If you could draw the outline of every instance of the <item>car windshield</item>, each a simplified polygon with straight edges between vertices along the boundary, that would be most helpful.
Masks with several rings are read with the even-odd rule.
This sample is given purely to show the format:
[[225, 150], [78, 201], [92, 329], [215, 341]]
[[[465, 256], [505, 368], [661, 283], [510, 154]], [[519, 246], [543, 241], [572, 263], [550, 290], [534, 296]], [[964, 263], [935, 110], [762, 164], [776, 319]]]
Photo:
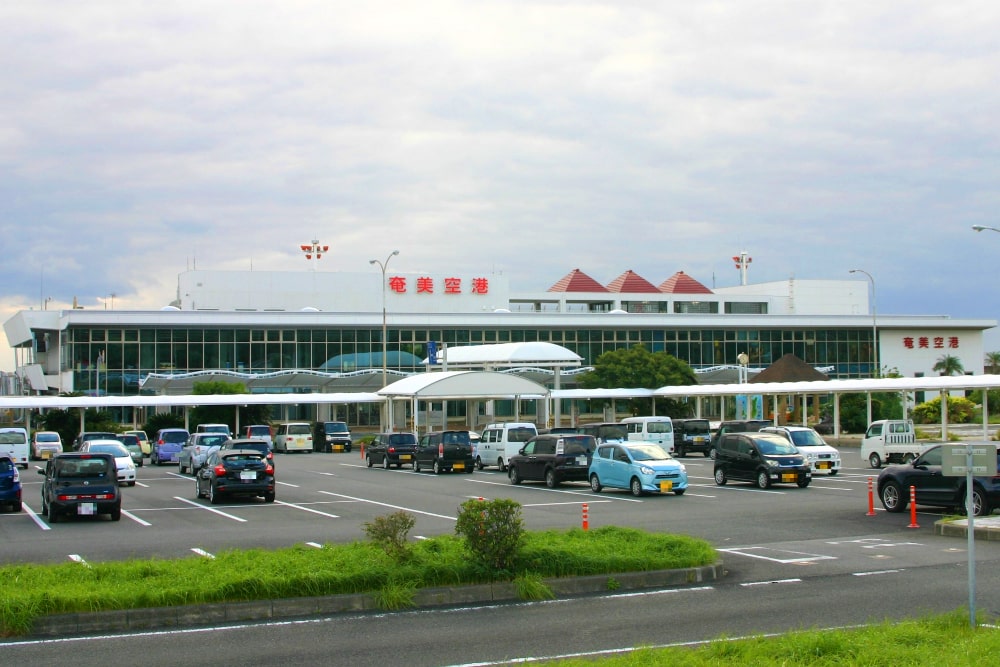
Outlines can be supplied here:
[[797, 453], [796, 447], [782, 438], [781, 439], [775, 438], [773, 439], [770, 438], [766, 439], [758, 439], [756, 442], [761, 453], [765, 455], [787, 455]]
[[808, 430], [806, 431], [792, 431], [790, 433], [793, 444], [799, 447], [822, 446], [826, 445], [825, 441], [813, 430]]
[[633, 460], [638, 461], [663, 460], [668, 460], [672, 458], [668, 453], [659, 446], [650, 444], [652, 445], [642, 445], [629, 447]]
[[325, 431], [326, 434], [344, 433], [348, 432], [348, 429], [346, 423], [334, 422], [329, 422], [324, 425]]
[[88, 450], [93, 453], [106, 453], [114, 455], [116, 457], [126, 457], [130, 455], [124, 445], [118, 444], [102, 444], [98, 443], [89, 445]]
[[699, 420], [695, 421], [689, 421], [684, 423], [683, 430], [688, 433], [697, 434], [708, 434], [710, 431], [709, 421], [705, 420]]

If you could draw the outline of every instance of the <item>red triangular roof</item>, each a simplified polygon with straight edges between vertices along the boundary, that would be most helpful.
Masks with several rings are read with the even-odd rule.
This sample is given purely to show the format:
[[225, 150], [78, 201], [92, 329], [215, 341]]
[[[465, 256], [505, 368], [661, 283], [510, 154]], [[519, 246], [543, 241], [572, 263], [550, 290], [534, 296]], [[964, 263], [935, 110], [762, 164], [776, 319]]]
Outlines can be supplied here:
[[660, 284], [659, 288], [660, 292], [679, 294], [712, 294], [711, 290], [682, 271], [679, 271]]
[[655, 293], [660, 291], [654, 285], [631, 270], [628, 270], [613, 281], [607, 287], [608, 291], [622, 293]]
[[574, 269], [547, 290], [551, 292], [607, 292], [608, 290], [601, 284], [578, 269]]

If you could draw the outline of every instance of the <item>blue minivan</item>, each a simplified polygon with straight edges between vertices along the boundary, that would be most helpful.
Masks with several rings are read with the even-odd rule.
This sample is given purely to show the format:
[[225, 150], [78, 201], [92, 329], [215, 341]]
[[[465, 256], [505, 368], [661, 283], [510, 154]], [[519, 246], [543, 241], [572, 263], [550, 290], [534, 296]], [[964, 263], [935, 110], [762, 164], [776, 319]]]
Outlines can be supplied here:
[[167, 428], [159, 430], [152, 445], [150, 456], [150, 462], [154, 465], [162, 465], [166, 463], [178, 463], [178, 454], [190, 436], [189, 432], [182, 428]]
[[0, 505], [4, 504], [9, 505], [14, 512], [22, 512], [22, 490], [19, 473], [15, 461], [9, 456], [5, 454], [0, 454]]

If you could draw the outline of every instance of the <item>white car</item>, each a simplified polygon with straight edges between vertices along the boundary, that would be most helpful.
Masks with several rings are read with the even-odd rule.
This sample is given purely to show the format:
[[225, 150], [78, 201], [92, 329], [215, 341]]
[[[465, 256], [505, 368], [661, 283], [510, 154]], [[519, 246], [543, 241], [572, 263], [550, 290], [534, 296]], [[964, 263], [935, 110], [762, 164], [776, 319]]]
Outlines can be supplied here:
[[119, 484], [123, 483], [134, 487], [136, 483], [136, 468], [131, 454], [122, 442], [115, 440], [95, 439], [86, 441], [80, 448], [79, 452], [102, 453], [108, 453], [113, 455], [115, 459]]
[[813, 428], [796, 426], [762, 427], [761, 432], [777, 433], [785, 436], [799, 451], [808, 461], [814, 473], [825, 473], [832, 476], [838, 474], [841, 467], [841, 458], [839, 450], [827, 444], [823, 439]]

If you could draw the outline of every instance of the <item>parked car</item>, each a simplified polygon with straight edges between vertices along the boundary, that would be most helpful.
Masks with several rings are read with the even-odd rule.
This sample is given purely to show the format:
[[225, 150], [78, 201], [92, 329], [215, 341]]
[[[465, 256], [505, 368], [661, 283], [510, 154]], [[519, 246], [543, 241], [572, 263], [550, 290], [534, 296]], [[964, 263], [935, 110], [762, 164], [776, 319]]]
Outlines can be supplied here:
[[244, 428], [243, 439], [257, 439], [262, 440], [268, 443], [269, 447], [273, 449], [273, 433], [270, 425], [263, 424], [259, 425], [250, 425]]
[[688, 486], [686, 467], [655, 443], [631, 443], [599, 445], [592, 458], [589, 470], [589, 480], [593, 491], [598, 494], [604, 488], [629, 489], [635, 497], [648, 493], [672, 493], [683, 496]]
[[[964, 512], [967, 498], [966, 475], [946, 476], [942, 474], [943, 447], [939, 444], [929, 447], [910, 463], [889, 466], [880, 471], [877, 481], [877, 491], [884, 508], [890, 512], [903, 512], [909, 503], [909, 490], [911, 486], [915, 487], [916, 505], [954, 508]], [[973, 494], [972, 503], [974, 516], [987, 516], [1000, 506], [1000, 453], [998, 453], [997, 476], [973, 476]]]
[[677, 456], [684, 457], [691, 452], [700, 452], [706, 457], [710, 457], [712, 435], [709, 420], [701, 418], [674, 419], [675, 437], [675, 451]]
[[144, 456], [139, 439], [135, 434], [118, 434], [117, 438], [126, 448], [129, 452], [136, 467], [142, 467], [144, 463]]
[[813, 428], [797, 426], [764, 427], [760, 432], [777, 433], [786, 437], [806, 458], [812, 468], [814, 474], [818, 472], [823, 472], [831, 476], [838, 474], [841, 467], [841, 458], [839, 450], [827, 444]]
[[126, 435], [135, 435], [138, 439], [144, 456], [148, 457], [151, 452], [151, 442], [146, 432], [142, 430], [129, 430], [122, 433]]
[[162, 465], [166, 463], [176, 463], [178, 454], [190, 435], [186, 429], [180, 428], [165, 428], [159, 430], [152, 446], [150, 457], [151, 464], [158, 465]]
[[410, 432], [394, 432], [390, 433], [379, 433], [365, 450], [365, 459], [369, 468], [376, 464], [380, 464], [387, 470], [392, 464], [399, 468], [404, 463], [411, 463], [417, 447], [417, 438], [415, 434]]
[[516, 456], [511, 457], [508, 463], [508, 474], [511, 484], [519, 484], [523, 481], [544, 481], [549, 488], [554, 488], [564, 481], [587, 481], [592, 456], [597, 447], [597, 441], [594, 436], [582, 434], [546, 434], [536, 436], [528, 441]]
[[291, 422], [281, 424], [277, 427], [274, 437], [274, 450], [286, 453], [293, 451], [313, 452], [314, 448], [312, 429], [311, 424], [306, 422]]
[[97, 431], [89, 432], [84, 431], [79, 433], [73, 441], [72, 446], [73, 451], [79, 451], [82, 444], [88, 440], [93, 439], [115, 439], [117, 435], [116, 433], [108, 432], [101, 432]]
[[717, 444], [714, 468], [714, 477], [717, 485], [724, 485], [731, 480], [755, 482], [759, 488], [766, 489], [775, 483], [795, 483], [802, 489], [811, 483], [812, 470], [804, 456], [784, 436], [774, 433], [738, 432], [724, 434]]
[[737, 432], [756, 432], [765, 427], [774, 425], [772, 420], [730, 420], [721, 422], [719, 426], [713, 434], [712, 440], [710, 444], [709, 457], [714, 458], [718, 447], [718, 443], [725, 434]]
[[113, 456], [115, 461], [118, 481], [129, 486], [135, 486], [136, 480], [136, 467], [132, 459], [132, 455], [120, 441], [116, 439], [101, 440], [93, 439], [83, 443], [80, 452], [109, 454]]
[[2, 427], [0, 430], [0, 455], [6, 455], [18, 465], [25, 469], [28, 467], [30, 455], [30, 445], [27, 430], [21, 427]]
[[245, 450], [251, 450], [259, 452], [272, 467], [275, 467], [275, 461], [272, 447], [265, 441], [256, 438], [228, 439], [222, 442], [219, 447], [220, 450], [232, 450], [236, 449]]
[[15, 461], [10, 457], [6, 455], [0, 455], [0, 505], [8, 505], [12, 512], [22, 512], [22, 489], [19, 472]]
[[30, 456], [32, 460], [46, 460], [57, 454], [62, 453], [63, 447], [60, 434], [55, 431], [36, 431], [32, 437]]
[[217, 423], [207, 423], [203, 424], [198, 424], [195, 433], [210, 433], [223, 434], [227, 437], [231, 437], [231, 430], [227, 424]]
[[243, 449], [224, 449], [220, 448], [209, 455], [204, 466], [200, 468], [196, 474], [196, 493], [198, 498], [208, 497], [212, 504], [218, 504], [226, 497], [240, 495], [249, 495], [263, 498], [265, 502], [272, 503], [275, 499], [275, 485], [274, 468], [259, 451]]
[[465, 430], [447, 430], [426, 433], [420, 437], [412, 461], [413, 471], [418, 472], [424, 467], [431, 468], [436, 475], [442, 472], [461, 471], [467, 473], [472, 473], [475, 467], [472, 444], [469, 431]]
[[535, 424], [530, 422], [503, 422], [489, 424], [483, 429], [475, 454], [476, 465], [480, 470], [487, 466], [495, 465], [500, 471], [506, 471], [509, 458], [515, 455], [531, 437], [537, 435], [538, 431]]
[[327, 452], [332, 452], [340, 448], [345, 452], [351, 452], [352, 448], [352, 435], [346, 422], [338, 421], [327, 421], [322, 424], [325, 441], [322, 451]]
[[120, 521], [122, 503], [114, 455], [103, 453], [77, 453], [60, 454], [48, 460], [45, 468], [37, 471], [44, 476], [41, 492], [42, 514], [48, 515], [48, 523], [52, 524], [67, 516], [92, 516], [108, 514], [112, 521]]
[[194, 474], [203, 466], [211, 452], [217, 449], [230, 438], [223, 433], [208, 432], [192, 433], [177, 455], [178, 467], [181, 474], [187, 472]]

